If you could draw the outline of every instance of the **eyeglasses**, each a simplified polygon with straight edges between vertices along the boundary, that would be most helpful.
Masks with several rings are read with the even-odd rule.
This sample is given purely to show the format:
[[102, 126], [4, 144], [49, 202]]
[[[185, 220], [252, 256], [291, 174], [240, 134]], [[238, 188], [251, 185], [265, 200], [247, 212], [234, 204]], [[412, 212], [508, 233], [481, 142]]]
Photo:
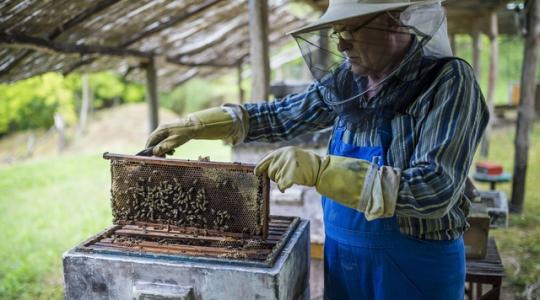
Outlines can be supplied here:
[[338, 30], [334, 29], [332, 33], [330, 35], [331, 38], [336, 40], [341, 39], [347, 41], [349, 41], [353, 39], [353, 34], [361, 29], [377, 18], [383, 14], [384, 14], [384, 12], [375, 15], [364, 22], [358, 26], [352, 29], [344, 30]]
[[[397, 24], [401, 23], [396, 17], [389, 12], [385, 11], [375, 15], [367, 20], [361, 24], [352, 29], [342, 30], [338, 30], [334, 29], [332, 33], [330, 34], [330, 38], [337, 40], [349, 41], [353, 40], [353, 35], [358, 31], [363, 28], [367, 28], [375, 30], [382, 30], [386, 31], [400, 33], [404, 33], [402, 32], [394, 31], [387, 29], [372, 27], [367, 27], [367, 25], [380, 16], [384, 14], [388, 14], [391, 18], [395, 20]], [[408, 27], [406, 26], [398, 25], [401, 27]]]

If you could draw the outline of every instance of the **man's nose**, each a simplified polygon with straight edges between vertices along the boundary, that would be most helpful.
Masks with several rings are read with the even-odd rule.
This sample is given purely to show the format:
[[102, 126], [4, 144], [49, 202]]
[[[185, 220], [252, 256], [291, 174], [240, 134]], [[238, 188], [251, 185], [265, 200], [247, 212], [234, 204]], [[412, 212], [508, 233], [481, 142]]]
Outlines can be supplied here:
[[345, 40], [341, 38], [339, 38], [337, 47], [340, 52], [343, 52], [351, 49], [352, 47], [352, 43], [349, 41]]

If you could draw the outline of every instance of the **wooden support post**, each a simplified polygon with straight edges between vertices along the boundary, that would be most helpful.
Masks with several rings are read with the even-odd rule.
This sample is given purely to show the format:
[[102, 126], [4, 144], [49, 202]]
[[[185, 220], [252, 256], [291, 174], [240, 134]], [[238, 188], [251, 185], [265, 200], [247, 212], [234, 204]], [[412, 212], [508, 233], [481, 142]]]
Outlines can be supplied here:
[[536, 88], [535, 105], [534, 105], [535, 107], [536, 117], [540, 118], [540, 83], [538, 83], [536, 84]]
[[87, 73], [82, 75], [82, 100], [80, 109], [79, 120], [79, 124], [77, 132], [80, 136], [84, 135], [86, 127], [88, 112], [90, 108], [91, 102], [91, 91], [89, 81], [89, 77]]
[[497, 77], [498, 46], [497, 35], [498, 37], [498, 25], [497, 12], [493, 10], [490, 14], [490, 28], [489, 32], [490, 46], [490, 60], [489, 69], [488, 88], [487, 95], [486, 99], [490, 114], [490, 120], [486, 128], [483, 139], [481, 144], [480, 155], [484, 158], [488, 156], [490, 139], [492, 123], [493, 123], [494, 116], [493, 111], [494, 113], [494, 96]]
[[58, 146], [58, 153], [61, 153], [64, 149], [66, 145], [65, 132], [65, 121], [61, 114], [57, 112], [54, 115], [54, 126], [59, 135]]
[[237, 81], [239, 97], [239, 103], [242, 104], [243, 104], [245, 100], [244, 97], [244, 91], [242, 87], [242, 64], [238, 64], [237, 69]]
[[[327, 68], [328, 64], [328, 63], [330, 59], [328, 51], [319, 51], [316, 60], [318, 61], [314, 62], [319, 65], [322, 68]], [[319, 38], [319, 45], [320, 49], [329, 49], [329, 40], [328, 35], [324, 34], [322, 34]]]
[[477, 28], [476, 27], [472, 34], [473, 54], [472, 60], [473, 66], [473, 67], [477, 81], [480, 82], [481, 78], [481, 66], [480, 57], [482, 42], [482, 38], [481, 31]]
[[527, 20], [527, 29], [524, 54], [524, 58], [522, 67], [520, 103], [518, 109], [518, 117], [516, 129], [514, 163], [514, 170], [511, 203], [510, 208], [512, 212], [522, 213], [525, 194], [526, 174], [528, 162], [528, 153], [530, 141], [530, 132], [533, 125], [534, 113], [535, 81], [537, 71], [538, 51], [540, 40], [540, 0], [531, 0], [526, 2]]
[[149, 120], [149, 132], [151, 132], [157, 128], [159, 122], [158, 115], [158, 100], [157, 77], [155, 65], [155, 61], [152, 57], [144, 66], [146, 71], [146, 96], [148, 104]]
[[267, 0], [249, 0], [250, 50], [250, 58], [252, 74], [251, 97], [251, 101], [267, 101], [269, 93], [270, 69], [268, 39], [268, 5]]
[[452, 52], [454, 56], [457, 56], [457, 51], [456, 38], [456, 34], [454, 33], [449, 33], [450, 44]]

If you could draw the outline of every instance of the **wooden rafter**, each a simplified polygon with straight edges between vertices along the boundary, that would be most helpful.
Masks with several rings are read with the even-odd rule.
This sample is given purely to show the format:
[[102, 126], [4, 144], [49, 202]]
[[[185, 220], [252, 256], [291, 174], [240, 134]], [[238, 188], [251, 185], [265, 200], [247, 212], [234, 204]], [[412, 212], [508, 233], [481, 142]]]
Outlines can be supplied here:
[[90, 64], [96, 60], [98, 58], [96, 57], [86, 57], [88, 58], [84, 58], [73, 64], [63, 70], [63, 75], [66, 76], [68, 75], [80, 67], [84, 65], [86, 65]]
[[[202, 57], [209, 60], [215, 61], [218, 58], [214, 57], [216, 53], [215, 49], [219, 48], [220, 49], [219, 53], [227, 53], [236, 54], [240, 52], [234, 49], [247, 49], [249, 46], [249, 42], [248, 21], [241, 22], [240, 26], [235, 26], [225, 38], [217, 38], [211, 39], [200, 44], [186, 49], [180, 49], [180, 53], [174, 55], [174, 60], [184, 62], [194, 62], [193, 57]], [[270, 22], [274, 30], [271, 34], [270, 40], [278, 32], [276, 31], [287, 32], [294, 28], [301, 27], [297, 19], [289, 15], [283, 14], [276, 15], [274, 14], [270, 20]], [[271, 13], [276, 13], [273, 9]]]
[[[247, 28], [241, 28], [243, 29], [235, 33], [231, 33], [227, 41], [218, 45], [214, 45], [210, 46], [196, 55], [184, 56], [184, 55], [179, 58], [175, 55], [174, 58], [182, 62], [197, 62], [198, 58], [203, 58], [207, 60], [215, 61], [224, 55], [221, 53], [230, 53], [228, 58], [238, 62], [240, 58], [248, 57], [249, 55], [248, 48], [249, 50], [249, 38], [241, 39], [236, 37], [247, 36], [248, 34]], [[278, 18], [273, 25], [280, 30], [271, 31], [273, 32], [269, 35], [269, 41], [271, 45], [279, 44], [291, 38], [280, 33], [279, 31], [283, 32], [287, 32], [297, 28], [301, 27], [304, 23], [296, 19]], [[215, 48], [219, 48], [219, 52], [215, 52]]]
[[32, 48], [44, 51], [50, 51], [65, 54], [96, 54], [125, 57], [129, 56], [147, 59], [153, 56], [152, 53], [129, 49], [113, 47], [92, 45], [65, 44], [51, 41], [46, 39], [28, 36], [23, 34], [14, 34], [0, 33], [0, 42], [4, 47], [21, 48]]
[[220, 32], [217, 32], [203, 41], [199, 42], [189, 43], [181, 53], [174, 57], [178, 60], [185, 56], [195, 53], [201, 52], [201, 51], [230, 38], [230, 33], [238, 30], [242, 28], [247, 28], [248, 20], [242, 20], [240, 19], [225, 25], [227, 27], [223, 27], [220, 29], [229, 34], [224, 34]]
[[219, 9], [219, 11], [215, 13], [211, 14], [207, 17], [199, 18], [195, 20], [189, 24], [188, 30], [181, 30], [184, 28], [179, 28], [179, 31], [174, 32], [174, 37], [171, 41], [167, 42], [167, 47], [172, 47], [176, 48], [177, 44], [183, 45], [186, 39], [193, 36], [197, 36], [206, 35], [210, 32], [213, 32], [213, 28], [217, 25], [220, 26], [223, 24], [230, 22], [230, 18], [229, 11], [242, 11], [237, 15], [247, 14], [247, 9], [245, 9], [246, 3], [240, 1], [236, 1], [231, 4], [224, 7], [226, 9]]
[[[222, 34], [220, 35], [216, 35], [212, 38], [199, 43], [194, 43], [188, 47], [180, 53], [174, 57], [179, 60], [183, 57], [191, 54], [196, 53], [220, 43], [231, 38], [230, 34], [226, 35]], [[235, 23], [228, 24], [229, 28], [226, 28], [226, 31], [233, 33], [243, 28], [249, 28], [249, 21], [246, 17], [245, 21], [241, 19]], [[275, 6], [270, 9], [269, 15], [273, 15], [277, 13], [283, 6]], [[276, 18], [276, 22], [281, 20], [281, 18]]]
[[[64, 32], [86, 20], [92, 16], [100, 12], [114, 4], [120, 0], [102, 0], [95, 5], [85, 10], [54, 29], [48, 36], [49, 41], [55, 39]], [[21, 54], [6, 67], [1, 71], [7, 73], [16, 66], [28, 56], [32, 52], [29, 50], [24, 50]]]
[[54, 40], [63, 33], [83, 22], [89, 18], [102, 11], [108, 8], [118, 2], [120, 0], [102, 0], [95, 5], [85, 10], [71, 19], [57, 27], [48, 35], [49, 39]]
[[131, 45], [141, 40], [159, 32], [163, 30], [173, 26], [197, 14], [198, 14], [219, 3], [224, 0], [205, 0], [202, 4], [195, 7], [191, 9], [187, 9], [184, 13], [178, 16], [173, 17], [168, 20], [161, 23], [155, 27], [143, 32], [142, 32], [133, 38], [121, 44], [120, 47], [126, 47]]
[[[120, 47], [127, 47], [137, 42], [154, 34], [158, 33], [179, 23], [197, 14], [199, 14], [208, 9], [214, 5], [224, 0], [207, 0], [200, 5], [192, 9], [188, 10], [183, 14], [166, 21], [155, 27], [141, 33], [135, 37], [121, 44]], [[80, 61], [68, 67], [64, 73], [68, 74], [83, 66], [94, 62], [97, 57], [93, 57], [95, 58], [90, 58], [84, 61]]]
[[23, 51], [14, 58], [7, 66], [0, 70], [0, 74], [4, 73], [8, 73], [9, 71], [15, 67], [29, 55], [31, 51], [30, 50], [26, 50], [24, 51]]

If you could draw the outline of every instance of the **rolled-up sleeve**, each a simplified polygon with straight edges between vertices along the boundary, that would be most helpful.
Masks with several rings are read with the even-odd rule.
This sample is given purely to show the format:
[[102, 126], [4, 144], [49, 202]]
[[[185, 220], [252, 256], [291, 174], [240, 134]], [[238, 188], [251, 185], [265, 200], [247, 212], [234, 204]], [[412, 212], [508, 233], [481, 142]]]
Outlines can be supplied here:
[[402, 171], [395, 214], [420, 218], [439, 218], [446, 214], [459, 200], [462, 195], [464, 183], [475, 152], [483, 134], [489, 118], [488, 109], [469, 65], [461, 61], [457, 60], [448, 65], [442, 73], [428, 112], [419, 120], [417, 129], [419, 133], [419, 137], [408, 167]]
[[248, 103], [243, 105], [249, 115], [249, 125], [248, 133], [244, 141], [245, 142], [259, 141], [264, 142], [273, 142], [291, 139], [301, 134], [312, 132], [326, 128], [332, 125], [335, 118], [335, 113], [323, 102], [317, 83], [313, 83], [302, 93], [289, 95], [286, 97], [271, 102], [255, 103]]

